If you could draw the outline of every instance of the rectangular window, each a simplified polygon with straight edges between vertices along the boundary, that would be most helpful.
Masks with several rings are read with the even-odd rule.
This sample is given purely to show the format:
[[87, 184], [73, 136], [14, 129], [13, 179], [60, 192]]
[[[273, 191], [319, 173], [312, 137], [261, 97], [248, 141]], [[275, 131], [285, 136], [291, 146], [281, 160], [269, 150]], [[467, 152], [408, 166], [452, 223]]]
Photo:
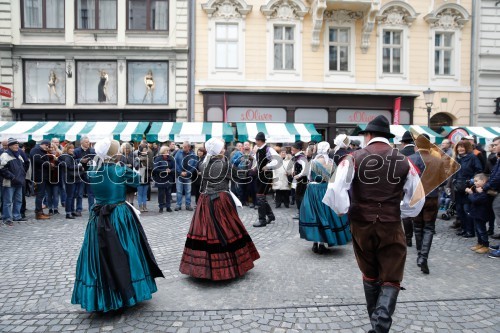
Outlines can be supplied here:
[[66, 98], [65, 94], [66, 92], [66, 62], [63, 60], [48, 61], [40, 60], [26, 60], [24, 63], [24, 71], [25, 103], [30, 104], [65, 104]]
[[215, 35], [216, 43], [216, 52], [215, 56], [216, 62], [216, 68], [221, 69], [238, 69], [238, 24], [216, 23], [216, 37]]
[[383, 73], [396, 74], [402, 74], [402, 63], [403, 44], [402, 31], [384, 30], [383, 33], [383, 48], [382, 52], [383, 64]]
[[168, 0], [128, 0], [128, 30], [164, 31], [168, 31], [168, 26], [169, 4]]
[[168, 104], [168, 62], [164, 61], [159, 62], [128, 62], [127, 72], [128, 82], [128, 104]]
[[345, 72], [349, 71], [349, 58], [350, 36], [350, 28], [329, 28], [329, 71], [340, 71]]
[[77, 61], [76, 65], [77, 75], [76, 85], [77, 89], [76, 99], [78, 104], [117, 104], [117, 65], [116, 61]]
[[454, 75], [453, 70], [454, 42], [453, 44], [454, 33], [448, 33], [436, 32], [435, 37], [435, 57], [434, 61], [435, 75]]
[[294, 49], [295, 45], [294, 28], [293, 26], [280, 26], [274, 26], [274, 36], [273, 40], [274, 50], [274, 70], [294, 70]]
[[76, 8], [77, 18], [77, 29], [88, 30], [98, 30], [103, 29], [112, 30], [116, 30], [117, 20], [117, 0], [77, 0]]
[[76, 7], [76, 28], [84, 30], [97, 30], [101, 29], [116, 30], [116, 0], [77, 0]]
[[55, 29], [64, 29], [64, 0], [22, 0], [23, 28]]

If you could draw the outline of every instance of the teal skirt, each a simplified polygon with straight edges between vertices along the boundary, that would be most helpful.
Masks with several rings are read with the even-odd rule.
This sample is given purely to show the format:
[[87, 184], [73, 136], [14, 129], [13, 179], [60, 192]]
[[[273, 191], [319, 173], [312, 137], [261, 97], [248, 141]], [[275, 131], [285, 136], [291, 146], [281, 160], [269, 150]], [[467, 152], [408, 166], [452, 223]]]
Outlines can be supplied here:
[[83, 243], [77, 263], [76, 274], [71, 304], [80, 304], [82, 308], [88, 311], [108, 311], [133, 306], [139, 302], [153, 298], [151, 294], [157, 291], [156, 283], [151, 276], [145, 254], [142, 249], [140, 235], [133, 214], [125, 204], [119, 204], [111, 213], [110, 219], [120, 242], [128, 258], [131, 274], [131, 280], [135, 295], [129, 299], [123, 299], [117, 290], [112, 290], [103, 283], [105, 279], [100, 269], [98, 234], [97, 232], [98, 216], [92, 210], [86, 230]]
[[330, 246], [340, 245], [344, 245], [352, 239], [349, 227], [349, 223], [346, 214], [341, 218], [328, 206], [321, 202], [326, 192], [328, 183], [310, 183], [307, 187], [300, 209], [299, 230], [301, 238], [309, 241], [316, 242], [326, 243]]

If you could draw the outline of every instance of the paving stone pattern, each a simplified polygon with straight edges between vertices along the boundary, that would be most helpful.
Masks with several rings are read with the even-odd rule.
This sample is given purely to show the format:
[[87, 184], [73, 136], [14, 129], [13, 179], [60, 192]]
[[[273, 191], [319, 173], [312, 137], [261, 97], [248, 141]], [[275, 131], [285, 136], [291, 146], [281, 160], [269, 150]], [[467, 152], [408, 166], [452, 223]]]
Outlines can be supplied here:
[[[240, 279], [226, 282], [214, 282], [193, 279], [178, 273], [179, 263], [192, 214], [186, 211], [158, 214], [154, 196], [148, 206], [151, 211], [142, 215], [142, 222], [158, 262], [166, 277], [157, 281], [159, 290], [152, 299], [122, 313], [104, 314], [91, 314], [70, 303], [76, 263], [87, 221], [88, 213], [74, 220], [66, 220], [62, 214], [45, 221], [34, 220], [32, 211], [28, 212], [29, 221], [0, 227], [0, 332], [49, 332], [53, 331], [104, 332], [299, 332], [365, 332], [370, 327], [365, 308], [360, 272], [357, 267], [351, 245], [333, 248], [323, 255], [317, 255], [311, 252], [312, 244], [299, 238], [297, 221], [291, 218], [296, 212], [295, 208], [274, 210], [278, 221], [262, 229], [250, 226], [257, 220], [257, 211], [247, 207], [239, 208], [240, 215], [261, 255], [254, 269]], [[476, 240], [457, 237], [449, 227], [451, 221], [439, 221], [429, 263], [431, 275], [423, 275], [416, 265], [416, 249], [409, 248], [403, 285], [407, 290], [401, 292], [393, 326], [394, 332], [500, 332], [500, 289], [493, 277], [498, 276], [500, 262], [474, 253], [468, 249]], [[28, 207], [34, 207], [33, 199], [28, 197]]]

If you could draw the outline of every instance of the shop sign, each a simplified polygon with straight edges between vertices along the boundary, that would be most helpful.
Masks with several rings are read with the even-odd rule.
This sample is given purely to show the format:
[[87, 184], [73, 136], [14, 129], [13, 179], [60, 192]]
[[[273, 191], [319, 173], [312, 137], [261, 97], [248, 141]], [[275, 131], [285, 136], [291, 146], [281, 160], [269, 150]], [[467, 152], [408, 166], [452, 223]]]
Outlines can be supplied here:
[[454, 144], [458, 143], [462, 138], [469, 135], [469, 134], [465, 129], [461, 128], [456, 128], [451, 131], [447, 137], [447, 139], [448, 139]]
[[337, 111], [336, 118], [336, 123], [344, 123], [361, 124], [368, 123], [380, 115], [385, 116], [391, 123], [391, 112], [386, 110], [357, 110], [341, 109]]
[[286, 122], [286, 110], [282, 108], [255, 108], [249, 107], [245, 108], [239, 107], [233, 107], [228, 109], [227, 116], [227, 121], [230, 122]]
[[0, 86], [0, 96], [6, 97], [8, 98], [12, 98], [12, 90], [10, 88], [2, 86]]

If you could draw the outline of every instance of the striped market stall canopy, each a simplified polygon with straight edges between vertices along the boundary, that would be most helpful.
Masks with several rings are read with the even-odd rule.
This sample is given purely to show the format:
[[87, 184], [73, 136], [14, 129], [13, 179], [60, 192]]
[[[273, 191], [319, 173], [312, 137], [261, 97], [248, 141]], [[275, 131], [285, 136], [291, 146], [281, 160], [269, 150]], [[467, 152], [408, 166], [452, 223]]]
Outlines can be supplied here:
[[314, 141], [318, 142], [322, 140], [322, 136], [316, 130], [313, 124], [285, 123], [237, 123], [238, 140], [242, 142], [248, 140], [253, 142], [257, 132], [262, 132], [266, 135], [266, 140], [273, 143], [290, 143], [299, 140], [305, 142]]
[[153, 122], [150, 129], [147, 134], [146, 137], [149, 142], [159, 142], [172, 141], [179, 142], [188, 141], [192, 143], [206, 142], [209, 138], [220, 138], [227, 142], [230, 142], [234, 140], [233, 130], [230, 125], [226, 123], [204, 122]]
[[467, 135], [462, 131], [453, 131], [456, 129], [461, 129], [466, 131], [469, 135], [476, 136], [479, 140], [480, 143], [485, 144], [490, 143], [495, 137], [500, 136], [500, 127], [480, 127], [470, 126], [472, 127], [464, 126], [445, 126], [441, 128], [449, 135], [450, 133], [454, 132], [455, 136], [459, 137], [454, 137], [452, 141], [456, 142], [457, 138]]
[[60, 140], [74, 141], [79, 139], [83, 136], [88, 136], [92, 142], [105, 138], [112, 138], [123, 141], [140, 141], [149, 125], [149, 122], [60, 122], [56, 121], [40, 122], [21, 121], [17, 122], [8, 122], [0, 126], [0, 139], [5, 140], [11, 137], [23, 142], [31, 140], [39, 141], [43, 139], [50, 139], [57, 136]]
[[[390, 142], [399, 143], [403, 135], [406, 131], [411, 129], [412, 132], [420, 134], [425, 134], [429, 135], [431, 142], [440, 144], [443, 141], [444, 137], [434, 131], [427, 126], [413, 125], [390, 125], [391, 133], [395, 135], [395, 138], [390, 140], [392, 141]], [[356, 135], [360, 131], [364, 130], [368, 124], [362, 124], [357, 127], [353, 135]]]

